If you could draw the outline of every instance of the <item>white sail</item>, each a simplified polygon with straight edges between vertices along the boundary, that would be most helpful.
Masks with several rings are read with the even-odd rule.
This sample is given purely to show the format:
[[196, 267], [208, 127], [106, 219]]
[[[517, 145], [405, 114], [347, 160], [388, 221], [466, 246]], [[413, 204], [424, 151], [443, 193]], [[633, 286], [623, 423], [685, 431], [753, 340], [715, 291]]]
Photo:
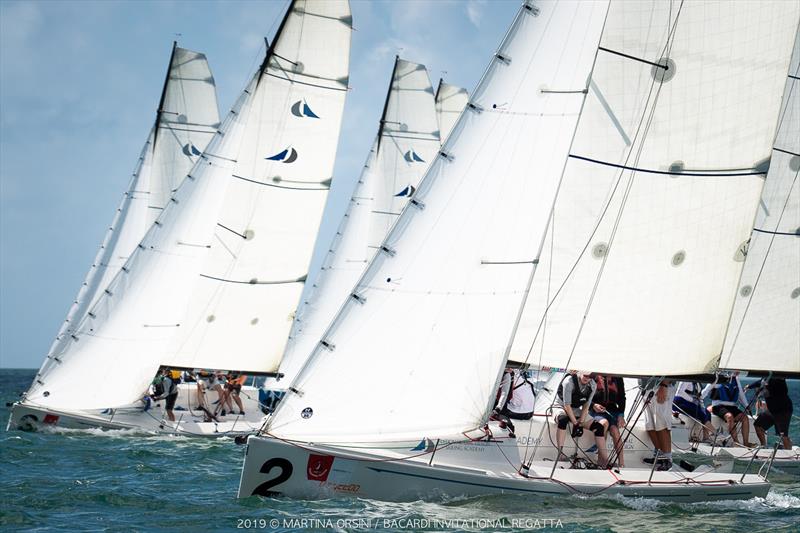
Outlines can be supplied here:
[[721, 368], [782, 372], [800, 374], [800, 83], [800, 32], [796, 39], [772, 156], [754, 227], [747, 250], [743, 271], [736, 295], [734, 308], [720, 364]]
[[[475, 427], [481, 422], [504, 360], [505, 350], [538, 249], [580, 111], [608, 3], [524, 3], [441, 152], [359, 282], [296, 379], [293, 388], [279, 406], [269, 431], [294, 438], [317, 436], [330, 442], [363, 438], [371, 441], [452, 433]], [[341, 394], [342, 379], [348, 383], [347, 394]]]
[[204, 54], [181, 48], [174, 44], [155, 123], [141, 152], [132, 178], [89, 271], [36, 379], [40, 379], [53, 366], [58, 364], [52, 360], [59, 357], [70, 343], [78, 325], [128, 259], [170, 197], [163, 191], [171, 191], [188, 172], [219, 126], [219, 118], [214, 80]]
[[347, 90], [352, 20], [347, 0], [301, 0], [292, 3], [269, 52], [245, 128], [244, 141], [236, 157], [234, 177], [227, 191], [208, 254], [180, 331], [162, 362], [178, 366], [235, 369], [245, 371], [272, 372], [277, 370], [306, 278], [317, 232], [330, 185]]
[[442, 141], [446, 140], [456, 121], [465, 107], [468, 101], [468, 93], [466, 89], [449, 84], [440, 79], [435, 95], [436, 109], [439, 127], [440, 137]]
[[440, 146], [433, 90], [425, 66], [397, 58], [395, 64], [377, 137], [341, 221], [308, 297], [299, 305], [280, 368], [286, 383], [290, 382], [318, 341], [364, 270], [400, 209], [412, 196], [429, 162], [435, 158]]
[[589, 91], [540, 260], [510, 358], [535, 365], [633, 375], [670, 375], [708, 372], [720, 354], [742, 264], [738, 250], [750, 235], [773, 139], [800, 8], [797, 2], [627, 2], [612, 3]]

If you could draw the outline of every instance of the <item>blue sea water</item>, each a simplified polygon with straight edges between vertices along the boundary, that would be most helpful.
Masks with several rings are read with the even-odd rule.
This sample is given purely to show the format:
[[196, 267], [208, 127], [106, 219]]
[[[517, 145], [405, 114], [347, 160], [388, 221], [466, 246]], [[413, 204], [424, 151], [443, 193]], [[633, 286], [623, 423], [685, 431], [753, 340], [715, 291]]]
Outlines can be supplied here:
[[[481, 529], [495, 531], [634, 531], [642, 533], [657, 531], [800, 531], [800, 480], [785, 477], [775, 485], [767, 498], [740, 502], [677, 504], [612, 497], [593, 498], [536, 498], [528, 496], [494, 496], [438, 502], [389, 503], [362, 499], [334, 499], [319, 501], [251, 498], [240, 500], [235, 497], [245, 448], [228, 439], [210, 440], [97, 431], [5, 432], [8, 408], [3, 409], [0, 436], [0, 529], [11, 531], [190, 531], [253, 529], [272, 531], [475, 531]], [[34, 370], [0, 370], [0, 397], [3, 407], [29, 386]], [[790, 388], [796, 408], [800, 412], [800, 382], [792, 382]], [[800, 440], [800, 425], [795, 417], [791, 431], [796, 442]]]

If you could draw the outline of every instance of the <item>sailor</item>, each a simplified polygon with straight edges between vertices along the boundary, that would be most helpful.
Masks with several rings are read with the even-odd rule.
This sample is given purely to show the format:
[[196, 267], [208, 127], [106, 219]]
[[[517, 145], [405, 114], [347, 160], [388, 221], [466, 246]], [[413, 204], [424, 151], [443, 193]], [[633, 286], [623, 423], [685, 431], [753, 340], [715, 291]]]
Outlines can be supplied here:
[[755, 429], [762, 447], [767, 445], [766, 431], [774, 425], [775, 429], [775, 434], [781, 436], [783, 449], [790, 450], [793, 445], [789, 433], [789, 426], [793, 411], [793, 404], [788, 393], [788, 389], [785, 379], [777, 377], [772, 377], [768, 379], [762, 379], [747, 386], [747, 389], [758, 389], [759, 393], [763, 391], [766, 404], [766, 410], [760, 413], [754, 423]]
[[512, 419], [527, 420], [531, 418], [533, 414], [535, 397], [534, 385], [529, 380], [526, 373], [518, 369], [507, 369], [501, 381], [498, 399], [495, 407], [495, 411]]
[[734, 442], [738, 444], [736, 427], [741, 424], [742, 441], [746, 447], [754, 446], [749, 440], [749, 419], [746, 413], [737, 407], [740, 403], [746, 410], [749, 404], [738, 376], [738, 371], [731, 375], [719, 373], [715, 382], [707, 385], [702, 392], [702, 398], [711, 397], [712, 403], [711, 411], [715, 415], [723, 419], [727, 424], [729, 432]]
[[652, 464], [656, 462], [656, 470], [670, 470], [672, 466], [671, 437], [672, 419], [672, 405], [676, 390], [674, 382], [667, 380], [651, 379], [640, 379], [640, 385], [644, 390], [643, 394], [645, 399], [645, 428], [654, 446], [654, 456], [642, 459], [646, 463]]
[[558, 460], [562, 458], [561, 450], [563, 449], [568, 424], [572, 424], [571, 436], [576, 439], [582, 436], [584, 428], [592, 430], [597, 435], [603, 436], [605, 431], [602, 425], [589, 417], [589, 409], [596, 391], [596, 383], [588, 372], [579, 372], [575, 374], [571, 373], [564, 377], [558, 389], [558, 404], [561, 409], [556, 417], [557, 427]]
[[228, 408], [229, 412], [233, 412], [231, 401], [231, 397], [238, 407], [241, 415], [245, 415], [244, 409], [240, 395], [241, 389], [247, 377], [246, 375], [242, 374], [231, 373], [227, 375], [227, 380], [225, 386], [225, 402]]
[[165, 409], [167, 416], [170, 421], [175, 421], [175, 417], [173, 411], [178, 395], [178, 385], [181, 378], [173, 378], [169, 369], [162, 369], [154, 381], [154, 391], [153, 400], [158, 401], [162, 399], [166, 399], [165, 405]]
[[701, 386], [698, 382], [686, 381], [678, 382], [674, 400], [673, 401], [673, 410], [692, 419], [703, 428], [703, 440], [708, 441], [710, 437], [715, 431], [710, 421], [711, 417], [704, 405]]
[[[597, 386], [590, 413], [594, 420], [602, 425], [611, 434], [620, 467], [624, 467], [623, 445], [619, 429], [624, 429], [625, 425], [624, 413], [626, 404], [625, 387], [622, 378], [609, 375], [597, 375], [595, 379]], [[599, 458], [601, 465], [605, 465], [608, 461], [606, 450], [606, 439], [604, 435], [596, 437]]]

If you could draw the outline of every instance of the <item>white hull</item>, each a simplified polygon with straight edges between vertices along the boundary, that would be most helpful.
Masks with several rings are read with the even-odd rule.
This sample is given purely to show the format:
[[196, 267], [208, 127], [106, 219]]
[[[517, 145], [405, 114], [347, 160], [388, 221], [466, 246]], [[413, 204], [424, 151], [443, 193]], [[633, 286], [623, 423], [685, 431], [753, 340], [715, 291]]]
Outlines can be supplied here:
[[[74, 429], [91, 429], [139, 431], [149, 433], [204, 437], [219, 437], [252, 434], [262, 426], [264, 416], [259, 409], [258, 400], [258, 390], [249, 386], [243, 387], [240, 395], [246, 415], [231, 414], [216, 417], [218, 421], [205, 422], [202, 411], [194, 409], [197, 405], [197, 395], [195, 383], [188, 383], [179, 385], [179, 396], [174, 410], [175, 422], [168, 420], [164, 408], [164, 401], [155, 402], [147, 411], [143, 409], [144, 404], [123, 408], [94, 411], [64, 410], [34, 405], [24, 401], [15, 403], [12, 407], [7, 429], [32, 430], [40, 429], [44, 427]], [[215, 406], [211, 403], [218, 397], [214, 391], [206, 393], [207, 402], [212, 410]]]
[[682, 502], [747, 499], [767, 496], [770, 484], [754, 473], [743, 476], [716, 473], [707, 468], [690, 473], [681, 471], [656, 472], [642, 468], [611, 470], [572, 470], [568, 463], [560, 462], [554, 471], [552, 461], [534, 461], [527, 477], [519, 473], [507, 454], [517, 446], [500, 441], [463, 441], [452, 444], [439, 443], [438, 449], [428, 446], [426, 450], [362, 448], [282, 441], [271, 437], [255, 436], [249, 438], [238, 497], [283, 495], [298, 498], [325, 498], [344, 495], [394, 501], [518, 493], [542, 496], [555, 495], [619, 495]]
[[[696, 441], [696, 437], [699, 431], [699, 424], [681, 415], [679, 425], [672, 426], [675, 446], [683, 451], [693, 453], [723, 461], [732, 462], [735, 469], [741, 471], [749, 467], [750, 472], [759, 471], [771, 459], [773, 452], [772, 448], [747, 448], [743, 446], [714, 446]], [[775, 453], [775, 457], [771, 467], [771, 472], [779, 472], [793, 476], [800, 476], [800, 447], [795, 446], [790, 450], [779, 449]], [[728, 435], [726, 424], [718, 417], [712, 415], [712, 424], [722, 437]], [[754, 428], [754, 419], [750, 416], [750, 441], [754, 443], [759, 442]]]

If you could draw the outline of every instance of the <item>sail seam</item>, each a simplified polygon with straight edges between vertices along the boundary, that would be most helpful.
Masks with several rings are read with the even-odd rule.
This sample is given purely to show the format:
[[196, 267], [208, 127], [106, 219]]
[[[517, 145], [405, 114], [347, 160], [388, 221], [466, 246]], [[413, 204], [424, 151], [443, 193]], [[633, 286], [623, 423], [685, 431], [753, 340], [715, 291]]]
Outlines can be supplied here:
[[[243, 177], [238, 175], [232, 174], [232, 177], [245, 181], [256, 184], [265, 186], [278, 188], [291, 190], [310, 191], [326, 191], [330, 189], [330, 187], [298, 187], [286, 186], [275, 184], [268, 183]], [[314, 182], [307, 182], [310, 183], [316, 183]]]
[[350, 89], [347, 87], [342, 88], [338, 87], [333, 87], [296, 80], [290, 78], [277, 75], [269, 72], [265, 72], [266, 75], [278, 79], [298, 84], [324, 89], [338, 91], [347, 91]]
[[272, 285], [285, 284], [300, 283], [304, 281], [304, 277], [297, 278], [288, 280], [268, 281], [262, 281], [254, 280], [246, 281], [226, 279], [208, 275], [204, 274], [200, 274], [200, 276], [205, 278], [223, 282], [239, 284], [256, 285]]

